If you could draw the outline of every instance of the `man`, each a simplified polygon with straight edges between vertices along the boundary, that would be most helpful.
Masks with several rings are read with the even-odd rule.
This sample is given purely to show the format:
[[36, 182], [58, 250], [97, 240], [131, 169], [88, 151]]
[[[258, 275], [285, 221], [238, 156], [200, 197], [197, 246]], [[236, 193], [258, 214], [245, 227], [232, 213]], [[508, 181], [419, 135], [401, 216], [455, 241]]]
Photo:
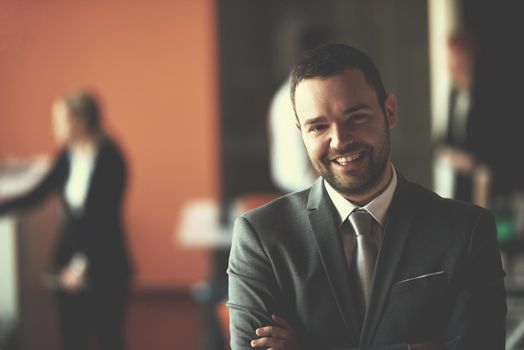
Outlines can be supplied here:
[[385, 92], [378, 71], [366, 55], [354, 48], [339, 44], [330, 44], [314, 50], [299, 63], [293, 73], [291, 96], [303, 140], [312, 163], [321, 176], [310, 189], [288, 195], [242, 216], [236, 221], [228, 271], [232, 349], [268, 348], [275, 349], [379, 349], [383, 350], [428, 349], [504, 349], [506, 308], [503, 271], [496, 242], [496, 230], [492, 215], [485, 209], [443, 198], [405, 179], [397, 173], [390, 160], [390, 130], [397, 123], [396, 96]]

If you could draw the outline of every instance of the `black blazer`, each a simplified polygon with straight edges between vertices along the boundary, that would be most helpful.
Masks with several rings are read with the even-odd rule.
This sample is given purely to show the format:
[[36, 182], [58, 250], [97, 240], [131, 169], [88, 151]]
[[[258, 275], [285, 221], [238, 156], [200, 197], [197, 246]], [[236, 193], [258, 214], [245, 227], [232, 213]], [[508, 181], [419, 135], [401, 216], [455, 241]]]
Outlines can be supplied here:
[[249, 341], [255, 337], [255, 329], [272, 323], [271, 314], [275, 313], [290, 321], [298, 334], [302, 349], [326, 350], [330, 349], [407, 350], [407, 344], [423, 342], [433, 337], [443, 338], [447, 349], [504, 349], [506, 308], [503, 270], [497, 245], [494, 218], [487, 210], [468, 204], [443, 198], [399, 176], [399, 181], [385, 221], [383, 242], [375, 270], [369, 307], [362, 327], [358, 323], [354, 301], [355, 289], [347, 267], [335, 215], [336, 211], [320, 179], [308, 190], [288, 195], [265, 206], [249, 212], [238, 219], [235, 226], [228, 271], [232, 350], [251, 349]]
[[52, 168], [39, 184], [27, 194], [0, 204], [0, 214], [15, 209], [21, 209], [31, 207], [42, 201], [47, 195], [56, 192], [60, 194], [63, 211], [61, 230], [55, 249], [52, 267], [57, 272], [68, 263], [75, 252], [85, 253], [88, 260], [88, 282], [95, 288], [99, 286], [106, 288], [111, 284], [127, 280], [131, 272], [131, 265], [126, 246], [121, 217], [122, 200], [126, 183], [126, 167], [122, 154], [114, 142], [108, 138], [104, 138], [100, 144], [86, 198], [83, 211], [76, 214], [68, 205], [64, 198], [65, 187], [70, 171], [70, 162], [67, 149], [62, 150], [58, 155]]

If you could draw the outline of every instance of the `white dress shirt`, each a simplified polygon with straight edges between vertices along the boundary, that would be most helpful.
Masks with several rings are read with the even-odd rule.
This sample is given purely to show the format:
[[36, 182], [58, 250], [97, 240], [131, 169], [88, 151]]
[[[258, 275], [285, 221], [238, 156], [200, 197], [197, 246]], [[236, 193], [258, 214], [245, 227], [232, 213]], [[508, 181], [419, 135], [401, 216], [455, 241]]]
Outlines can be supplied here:
[[82, 212], [88, 192], [91, 178], [94, 168], [97, 149], [95, 148], [82, 148], [82, 149], [71, 147], [68, 152], [70, 164], [69, 175], [65, 187], [65, 199], [69, 206], [76, 212]]
[[[328, 194], [338, 213], [340, 220], [337, 227], [341, 228], [343, 223], [347, 220], [348, 216], [357, 208], [362, 208], [369, 212], [374, 219], [372, 227], [372, 236], [378, 249], [380, 250], [385, 219], [395, 191], [397, 184], [397, 175], [394, 167], [391, 163], [387, 165], [392, 167], [392, 177], [385, 190], [363, 207], [356, 206], [344, 197], [331, 186], [328, 182], [324, 180], [324, 184]], [[351, 266], [356, 239], [354, 235], [342, 235], [342, 239], [344, 246], [344, 250], [348, 266]]]

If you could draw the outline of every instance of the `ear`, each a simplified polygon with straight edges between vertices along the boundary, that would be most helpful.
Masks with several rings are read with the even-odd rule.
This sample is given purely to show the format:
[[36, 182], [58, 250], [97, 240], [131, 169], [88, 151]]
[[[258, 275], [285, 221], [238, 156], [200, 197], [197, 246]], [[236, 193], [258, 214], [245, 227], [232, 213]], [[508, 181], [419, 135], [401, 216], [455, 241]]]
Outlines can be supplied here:
[[397, 122], [397, 100], [396, 96], [392, 93], [389, 93], [384, 103], [384, 107], [386, 115], [386, 119], [388, 126], [390, 129], [395, 127]]
[[299, 122], [297, 121], [295, 121], [295, 125], [298, 130], [301, 131], [301, 127]]

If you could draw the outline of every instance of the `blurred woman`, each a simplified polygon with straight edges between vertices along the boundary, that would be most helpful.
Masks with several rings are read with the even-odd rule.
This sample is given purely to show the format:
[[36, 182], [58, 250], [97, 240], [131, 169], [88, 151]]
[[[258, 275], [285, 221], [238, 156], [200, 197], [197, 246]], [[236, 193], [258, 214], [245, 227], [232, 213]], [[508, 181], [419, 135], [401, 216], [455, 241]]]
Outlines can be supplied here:
[[58, 154], [50, 171], [37, 186], [28, 193], [0, 204], [0, 215], [12, 210], [31, 207], [53, 192], [59, 192], [63, 210], [61, 230], [55, 249], [52, 268], [57, 278], [57, 298], [63, 341], [63, 350], [87, 350], [90, 336], [96, 335], [101, 349], [124, 350], [123, 331], [124, 307], [128, 292], [131, 267], [125, 243], [121, 219], [121, 209], [126, 180], [126, 169], [123, 157], [116, 144], [103, 131], [98, 103], [94, 97], [82, 91], [57, 98], [52, 107], [52, 128], [56, 141], [64, 148]]

